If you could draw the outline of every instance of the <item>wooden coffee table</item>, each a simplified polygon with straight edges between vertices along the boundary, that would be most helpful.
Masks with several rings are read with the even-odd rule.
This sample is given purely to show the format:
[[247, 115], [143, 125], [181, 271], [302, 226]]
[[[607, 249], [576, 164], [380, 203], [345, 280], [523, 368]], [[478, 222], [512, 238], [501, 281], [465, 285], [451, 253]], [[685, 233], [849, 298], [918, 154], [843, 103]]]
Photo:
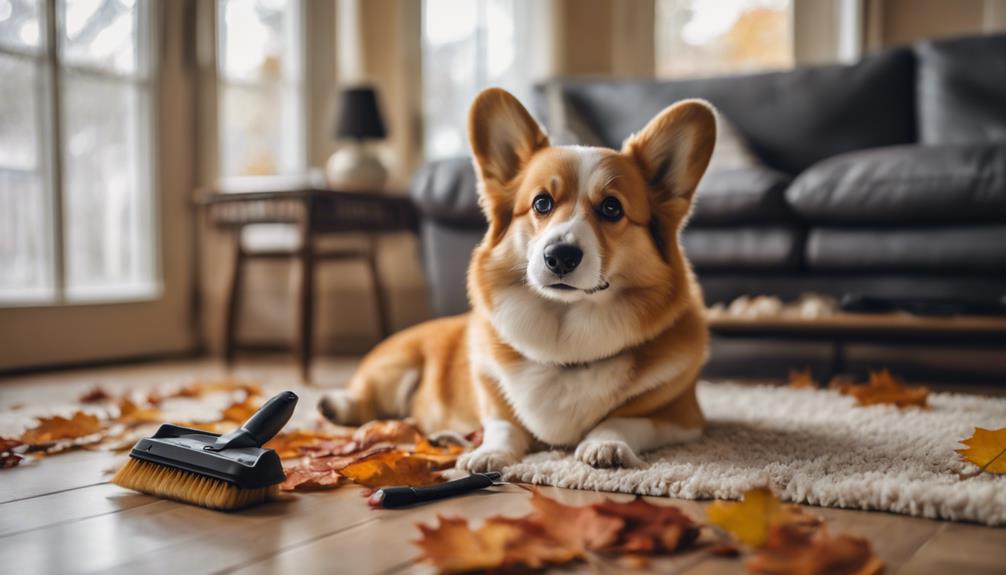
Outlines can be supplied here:
[[851, 343], [897, 343], [931, 345], [963, 344], [976, 347], [1006, 348], [1006, 317], [961, 315], [953, 316], [918, 316], [902, 312], [869, 314], [839, 312], [811, 319], [801, 317], [796, 313], [783, 313], [767, 317], [742, 317], [719, 310], [709, 310], [707, 314], [710, 330], [714, 335], [731, 338], [829, 341], [832, 345], [831, 376], [845, 371], [845, 346]]

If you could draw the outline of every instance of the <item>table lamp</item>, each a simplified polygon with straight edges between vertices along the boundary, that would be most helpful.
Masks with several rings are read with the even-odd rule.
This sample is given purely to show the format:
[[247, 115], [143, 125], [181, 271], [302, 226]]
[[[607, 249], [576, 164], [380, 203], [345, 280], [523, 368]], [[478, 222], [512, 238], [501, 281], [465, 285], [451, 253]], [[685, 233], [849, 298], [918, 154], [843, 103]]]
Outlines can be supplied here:
[[345, 89], [341, 92], [335, 126], [335, 138], [344, 142], [326, 163], [326, 175], [329, 185], [335, 188], [366, 189], [381, 189], [387, 178], [387, 170], [375, 153], [367, 147], [367, 140], [380, 140], [385, 138], [387, 134], [381, 114], [375, 89], [369, 86], [360, 86]]

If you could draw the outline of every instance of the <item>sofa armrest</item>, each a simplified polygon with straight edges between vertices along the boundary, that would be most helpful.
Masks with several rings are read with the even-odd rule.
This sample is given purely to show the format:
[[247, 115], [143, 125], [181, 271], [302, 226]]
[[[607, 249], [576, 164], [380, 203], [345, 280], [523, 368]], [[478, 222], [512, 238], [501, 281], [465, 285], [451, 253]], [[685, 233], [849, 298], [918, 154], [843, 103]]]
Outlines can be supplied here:
[[413, 180], [410, 191], [410, 195], [424, 221], [432, 221], [448, 226], [462, 228], [483, 228], [487, 225], [484, 216], [478, 204], [476, 175], [470, 157], [458, 157], [431, 162], [421, 168]]

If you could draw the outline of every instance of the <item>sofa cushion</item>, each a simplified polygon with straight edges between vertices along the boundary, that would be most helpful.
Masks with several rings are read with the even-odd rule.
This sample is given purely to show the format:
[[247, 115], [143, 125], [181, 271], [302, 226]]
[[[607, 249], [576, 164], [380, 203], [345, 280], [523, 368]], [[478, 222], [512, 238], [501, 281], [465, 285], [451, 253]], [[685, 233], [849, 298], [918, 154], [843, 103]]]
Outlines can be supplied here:
[[985, 226], [931, 227], [900, 229], [861, 229], [817, 228], [810, 230], [806, 250], [807, 265], [813, 270], [826, 271], [856, 271], [951, 273], [960, 272], [982, 273], [1003, 276], [1006, 270], [1006, 225]]
[[447, 225], [464, 228], [484, 228], [486, 224], [485, 217], [478, 204], [477, 189], [477, 180], [471, 159], [467, 157], [458, 157], [426, 163], [418, 172], [412, 182], [410, 194], [420, 214], [425, 218]]
[[803, 233], [801, 230], [784, 226], [768, 226], [762, 227], [710, 228], [687, 228], [682, 235], [682, 243], [687, 257], [698, 270], [764, 270], [769, 271], [790, 270], [798, 268], [801, 262]]
[[695, 205], [691, 220], [691, 225], [704, 226], [774, 223], [792, 218], [784, 198], [784, 193], [792, 178], [782, 173], [765, 167], [755, 167], [713, 171], [703, 177], [696, 194]]
[[841, 224], [911, 224], [925, 222], [947, 223], [983, 221], [1006, 221], [1006, 143], [999, 145], [902, 146], [849, 153], [820, 162], [799, 176], [786, 192], [786, 198], [793, 210], [811, 222]]
[[919, 62], [918, 79], [918, 121], [921, 142], [930, 144], [1006, 141], [1006, 34], [997, 35], [922, 42], [916, 48]]
[[[801, 68], [792, 71], [730, 77], [674, 81], [620, 80], [564, 80], [562, 84], [572, 103], [608, 146], [618, 148], [627, 136], [640, 129], [663, 108], [681, 99], [697, 97], [707, 99], [735, 123], [760, 159], [771, 167], [792, 174], [798, 173], [821, 159], [852, 150], [915, 142], [915, 68], [913, 51], [906, 49], [894, 49], [868, 57], [856, 64]], [[542, 102], [544, 94], [538, 89], [537, 110], [547, 112]]]

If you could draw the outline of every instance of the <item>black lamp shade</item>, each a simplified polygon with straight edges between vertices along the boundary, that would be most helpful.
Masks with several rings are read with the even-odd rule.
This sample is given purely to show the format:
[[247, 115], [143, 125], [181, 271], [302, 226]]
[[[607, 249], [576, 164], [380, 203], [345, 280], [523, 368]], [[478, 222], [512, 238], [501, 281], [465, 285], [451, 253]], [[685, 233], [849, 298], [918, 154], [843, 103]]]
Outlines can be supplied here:
[[337, 121], [335, 127], [335, 137], [342, 139], [382, 139], [386, 137], [386, 130], [379, 108], [376, 91], [371, 87], [356, 87], [344, 89], [341, 94]]

